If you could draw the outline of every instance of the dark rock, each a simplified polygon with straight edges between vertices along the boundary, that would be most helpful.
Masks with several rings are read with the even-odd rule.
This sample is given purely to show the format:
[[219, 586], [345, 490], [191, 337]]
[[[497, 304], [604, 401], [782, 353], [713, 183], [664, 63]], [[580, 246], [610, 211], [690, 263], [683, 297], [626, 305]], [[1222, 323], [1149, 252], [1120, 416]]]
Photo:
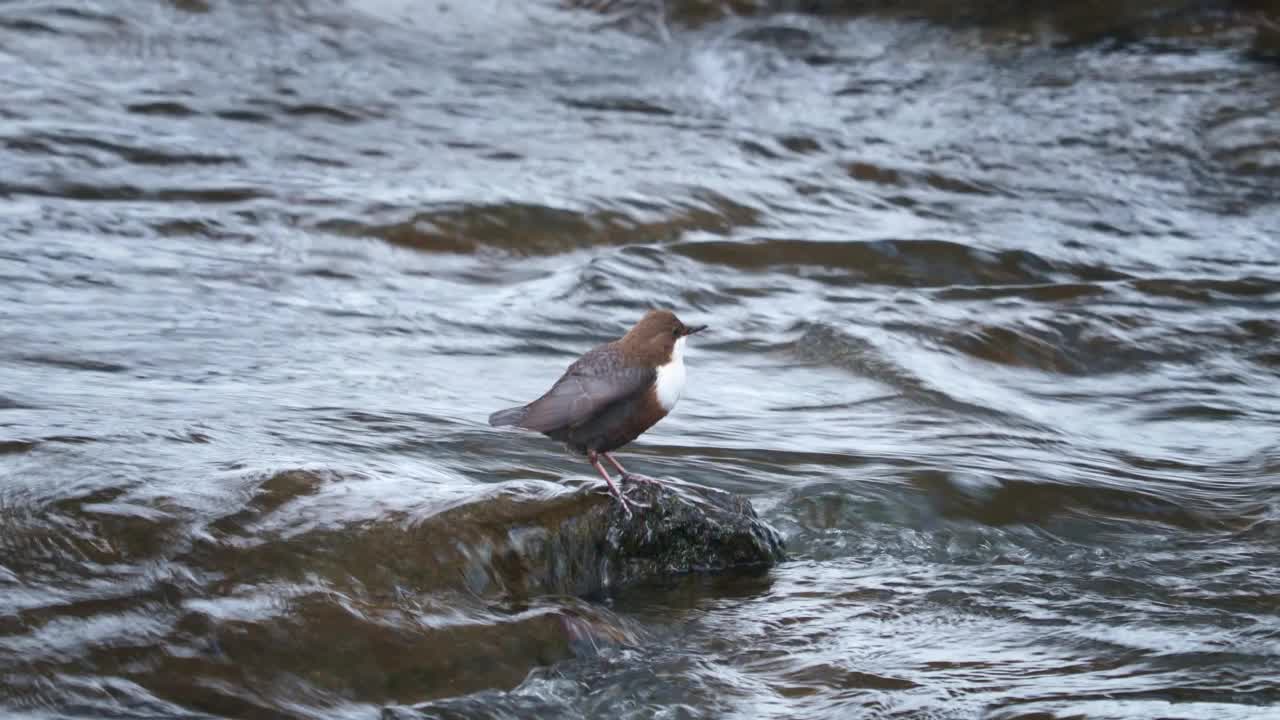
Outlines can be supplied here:
[[292, 711], [272, 704], [280, 689], [301, 677], [321, 691], [365, 702], [408, 703], [518, 686], [533, 668], [597, 652], [601, 647], [640, 644], [644, 639], [604, 604], [566, 596], [591, 596], [690, 573], [767, 567], [782, 559], [781, 537], [758, 517], [745, 497], [672, 480], [664, 487], [629, 487], [633, 500], [650, 504], [629, 518], [598, 482], [587, 484], [529, 481], [503, 483], [446, 505], [427, 503], [408, 513], [385, 513], [359, 521], [315, 512], [317, 496], [334, 497], [349, 476], [333, 471], [289, 470], [263, 478], [240, 509], [208, 524], [175, 559], [186, 571], [164, 589], [164, 605], [182, 608], [171, 631], [146, 651], [158, 658], [130, 678], [159, 697], [218, 715], [275, 717]]
[[770, 567], [785, 558], [781, 535], [759, 519], [749, 501], [741, 496], [708, 487], [669, 481], [666, 485], [639, 485], [628, 496], [650, 506], [639, 510], [628, 520], [611, 501], [609, 510], [610, 528], [601, 555], [606, 564], [605, 585], [622, 586], [647, 580], [694, 572], [717, 572], [738, 568]]
[[637, 583], [691, 573], [770, 567], [784, 557], [781, 536], [758, 517], [747, 498], [711, 488], [669, 479], [662, 485], [628, 485], [628, 497], [650, 507], [638, 508], [630, 519], [598, 483], [575, 486], [545, 482], [512, 482], [423, 516], [394, 514], [355, 526], [318, 527], [300, 532], [263, 533], [262, 522], [270, 516], [289, 515], [289, 500], [313, 494], [327, 483], [340, 482], [336, 475], [287, 470], [264, 481], [257, 496], [241, 511], [211, 524], [219, 538], [197, 544], [187, 561], [196, 567], [242, 584], [319, 577], [336, 587], [359, 588], [361, 593], [464, 593], [475, 598], [522, 601], [542, 595], [596, 595]]
[[[730, 492], [670, 480], [663, 485], [638, 485], [628, 488], [628, 497], [645, 505], [628, 518], [617, 502], [593, 486], [548, 497], [532, 497], [524, 491], [503, 497], [479, 499], [424, 520], [414, 531], [416, 545], [433, 549], [431, 560], [444, 566], [456, 566], [472, 594], [523, 598], [546, 594], [594, 595], [638, 583], [690, 573], [770, 567], [784, 557], [780, 535], [757, 517], [749, 501]], [[419, 554], [416, 563], [427, 560]]]

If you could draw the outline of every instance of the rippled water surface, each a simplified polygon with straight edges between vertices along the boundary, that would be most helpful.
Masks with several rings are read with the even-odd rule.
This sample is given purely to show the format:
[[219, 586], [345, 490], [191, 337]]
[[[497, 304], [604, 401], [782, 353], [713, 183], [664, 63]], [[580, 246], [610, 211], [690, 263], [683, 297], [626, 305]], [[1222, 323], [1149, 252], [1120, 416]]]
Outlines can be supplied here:
[[[1280, 75], [1266, 44], [1280, 33], [1253, 5], [1121, 2], [1076, 13], [1043, 4], [841, 3], [718, 3], [135, 0], [124, 2], [7, 0], [0, 9], [0, 708], [14, 717], [457, 718], [1280, 718]], [[543, 438], [488, 427], [489, 412], [536, 397], [579, 352], [621, 333], [653, 304], [713, 327], [689, 349], [689, 386], [678, 410], [621, 455], [642, 471], [743, 493], [786, 538], [791, 559], [766, 574], [693, 578], [596, 597], [492, 597], [438, 589], [432, 557], [448, 540], [425, 541], [414, 529], [446, 509], [592, 482], [592, 469]], [[455, 549], [480, 563], [501, 561], [460, 539]]]

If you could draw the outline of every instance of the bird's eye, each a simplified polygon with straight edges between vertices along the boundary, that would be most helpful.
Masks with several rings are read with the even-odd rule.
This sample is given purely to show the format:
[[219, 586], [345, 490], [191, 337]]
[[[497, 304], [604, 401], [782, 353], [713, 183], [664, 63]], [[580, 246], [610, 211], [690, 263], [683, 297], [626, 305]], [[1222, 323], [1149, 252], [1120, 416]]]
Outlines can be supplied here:
[[676, 327], [677, 328], [673, 328], [672, 333], [673, 337], [678, 338], [680, 335], [680, 328]]

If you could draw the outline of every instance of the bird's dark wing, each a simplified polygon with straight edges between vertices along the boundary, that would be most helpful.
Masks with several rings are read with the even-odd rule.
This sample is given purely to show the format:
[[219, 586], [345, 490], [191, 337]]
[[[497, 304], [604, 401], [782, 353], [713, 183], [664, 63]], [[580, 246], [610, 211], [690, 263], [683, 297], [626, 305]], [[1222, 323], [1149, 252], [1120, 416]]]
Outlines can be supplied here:
[[627, 367], [622, 364], [621, 353], [613, 346], [602, 346], [591, 351], [574, 363], [546, 394], [528, 405], [518, 424], [522, 427], [541, 432], [548, 432], [576, 425], [592, 417], [610, 405], [647, 389], [656, 380], [656, 370], [646, 367]]

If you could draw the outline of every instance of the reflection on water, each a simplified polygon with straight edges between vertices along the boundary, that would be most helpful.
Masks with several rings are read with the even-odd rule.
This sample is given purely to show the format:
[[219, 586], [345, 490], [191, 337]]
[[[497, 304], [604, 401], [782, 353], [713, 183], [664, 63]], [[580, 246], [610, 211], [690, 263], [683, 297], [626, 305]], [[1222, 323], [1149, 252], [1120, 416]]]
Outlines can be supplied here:
[[[1280, 218], [1273, 19], [1264, 3], [1114, 3], [1115, 7], [914, 2], [881, 10], [854, 3], [420, 3], [366, 0], [269, 3], [146, 0], [118, 6], [60, 2], [0, 4], [0, 560], [0, 705], [19, 717], [532, 717], [1273, 718], [1280, 703]], [[690, 383], [680, 408], [623, 455], [641, 470], [742, 493], [786, 536], [791, 560], [766, 574], [684, 579], [610, 594], [494, 593], [504, 497], [545, 498], [592, 480], [590, 469], [542, 438], [489, 429], [487, 413], [539, 393], [580, 351], [620, 333], [655, 303], [715, 327], [689, 353]], [[484, 532], [440, 532], [462, 516]]]

